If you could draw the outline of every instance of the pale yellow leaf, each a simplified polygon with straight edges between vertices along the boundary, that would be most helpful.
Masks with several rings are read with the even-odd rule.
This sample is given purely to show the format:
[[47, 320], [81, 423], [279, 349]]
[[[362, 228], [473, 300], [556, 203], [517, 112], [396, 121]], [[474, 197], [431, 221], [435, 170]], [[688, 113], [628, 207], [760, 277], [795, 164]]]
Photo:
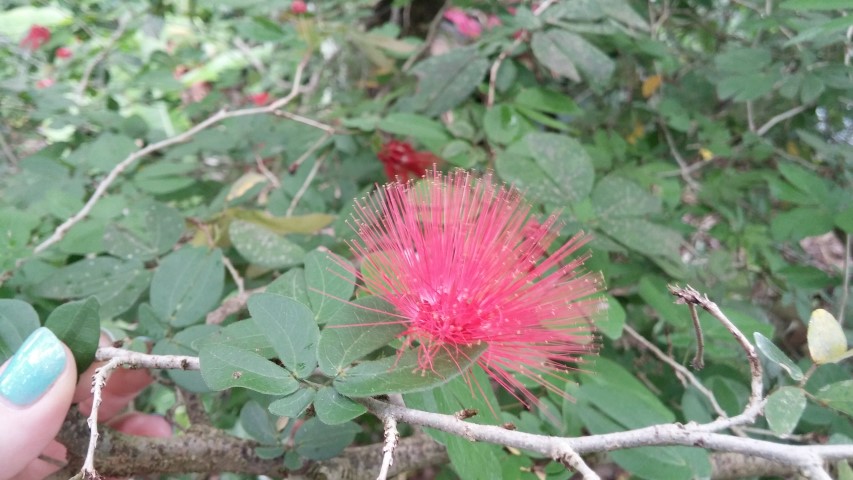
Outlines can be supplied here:
[[827, 363], [832, 363], [842, 359], [846, 356], [847, 349], [846, 338], [841, 326], [832, 314], [825, 310], [821, 309], [817, 309], [812, 312], [808, 327], [807, 338], [810, 354], [814, 362], [819, 365]]

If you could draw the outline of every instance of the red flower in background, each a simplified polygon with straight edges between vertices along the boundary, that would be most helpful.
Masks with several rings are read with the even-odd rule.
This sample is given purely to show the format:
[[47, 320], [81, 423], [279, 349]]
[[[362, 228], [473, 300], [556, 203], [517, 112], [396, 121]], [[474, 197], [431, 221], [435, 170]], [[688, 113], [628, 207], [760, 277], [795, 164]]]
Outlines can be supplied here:
[[55, 84], [55, 80], [51, 78], [45, 78], [38, 80], [35, 85], [36, 88], [41, 89], [48, 88], [54, 85]]
[[402, 349], [417, 348], [420, 369], [429, 370], [437, 353], [458, 354], [461, 347], [486, 344], [486, 350], [476, 361], [494, 380], [527, 406], [539, 401], [514, 374], [519, 374], [565, 397], [558, 374], [593, 350], [591, 317], [602, 308], [601, 300], [593, 296], [600, 288], [598, 276], [579, 272], [585, 256], [571, 258], [587, 240], [579, 234], [547, 256], [545, 252], [557, 237], [553, 232], [558, 219], [554, 215], [541, 224], [530, 218], [531, 208], [514, 188], [494, 186], [490, 177], [478, 180], [462, 170], [445, 175], [432, 171], [422, 183], [391, 183], [356, 205], [355, 224], [358, 239], [349, 246], [364, 263], [358, 280], [368, 292], [393, 304], [405, 328]]
[[453, 23], [460, 34], [468, 38], [478, 38], [482, 32], [482, 27], [476, 19], [472, 18], [462, 9], [455, 7], [451, 7], [446, 10], [444, 14], [444, 18]]
[[32, 25], [26, 36], [20, 41], [20, 47], [27, 49], [31, 51], [35, 51], [50, 40], [51, 34], [47, 28], [39, 25]]
[[270, 96], [268, 92], [263, 92], [261, 93], [253, 94], [249, 96], [250, 99], [254, 105], [258, 106], [262, 106], [267, 104]]
[[392, 181], [398, 178], [404, 182], [412, 178], [416, 178], [421, 177], [426, 174], [427, 170], [435, 164], [440, 163], [441, 159], [430, 152], [426, 151], [416, 151], [410, 143], [396, 140], [392, 140], [385, 143], [377, 156], [384, 166], [387, 177]]
[[57, 58], [59, 58], [66, 59], [72, 57], [72, 52], [69, 48], [65, 47], [59, 47], [58, 49], [57, 47], [55, 54]]
[[292, 1], [290, 9], [291, 13], [298, 15], [303, 14], [307, 12], [307, 5], [305, 1], [299, 0]]

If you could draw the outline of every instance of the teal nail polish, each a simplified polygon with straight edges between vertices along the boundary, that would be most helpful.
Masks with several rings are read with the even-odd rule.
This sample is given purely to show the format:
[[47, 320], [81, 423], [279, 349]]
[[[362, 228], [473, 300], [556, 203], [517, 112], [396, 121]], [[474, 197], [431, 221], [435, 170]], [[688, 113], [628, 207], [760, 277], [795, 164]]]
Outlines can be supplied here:
[[5, 370], [0, 375], [0, 395], [16, 405], [25, 406], [34, 402], [53, 384], [65, 368], [66, 360], [66, 353], [60, 341], [49, 329], [42, 327], [34, 331], [25, 341], [12, 357]]

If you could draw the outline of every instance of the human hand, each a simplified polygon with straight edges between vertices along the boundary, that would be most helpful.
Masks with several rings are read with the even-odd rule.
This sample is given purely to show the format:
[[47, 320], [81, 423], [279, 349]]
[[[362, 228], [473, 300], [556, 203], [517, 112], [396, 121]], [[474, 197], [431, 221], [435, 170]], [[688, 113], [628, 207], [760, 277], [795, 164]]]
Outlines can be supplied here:
[[[42, 327], [33, 332], [10, 359], [0, 367], [0, 426], [0, 480], [40, 480], [60, 469], [65, 462], [65, 447], [54, 440], [72, 403], [78, 403], [81, 413], [88, 415], [92, 409], [91, 378], [97, 365], [92, 365], [80, 378], [80, 383], [75, 386], [77, 375], [76, 363], [68, 348], [49, 330]], [[153, 381], [146, 370], [118, 370], [111, 377], [104, 390], [98, 416], [110, 426], [125, 433], [144, 436], [165, 437], [172, 433], [170, 424], [161, 416], [136, 413], [118, 415], [132, 399]], [[106, 338], [102, 338], [102, 344], [110, 343]]]

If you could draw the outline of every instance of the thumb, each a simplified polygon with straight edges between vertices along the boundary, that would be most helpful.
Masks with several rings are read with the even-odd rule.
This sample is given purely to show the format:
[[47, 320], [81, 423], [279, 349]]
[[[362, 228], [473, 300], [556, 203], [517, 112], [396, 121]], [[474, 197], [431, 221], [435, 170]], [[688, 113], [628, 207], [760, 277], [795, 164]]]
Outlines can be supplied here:
[[0, 474], [0, 480], [8, 479], [23, 469], [39, 455], [58, 432], [70, 406], [76, 382], [76, 365], [69, 351], [51, 331], [43, 327], [35, 330], [24, 342], [15, 354], [4, 364], [0, 373], [0, 427], [0, 465], [4, 466]]

